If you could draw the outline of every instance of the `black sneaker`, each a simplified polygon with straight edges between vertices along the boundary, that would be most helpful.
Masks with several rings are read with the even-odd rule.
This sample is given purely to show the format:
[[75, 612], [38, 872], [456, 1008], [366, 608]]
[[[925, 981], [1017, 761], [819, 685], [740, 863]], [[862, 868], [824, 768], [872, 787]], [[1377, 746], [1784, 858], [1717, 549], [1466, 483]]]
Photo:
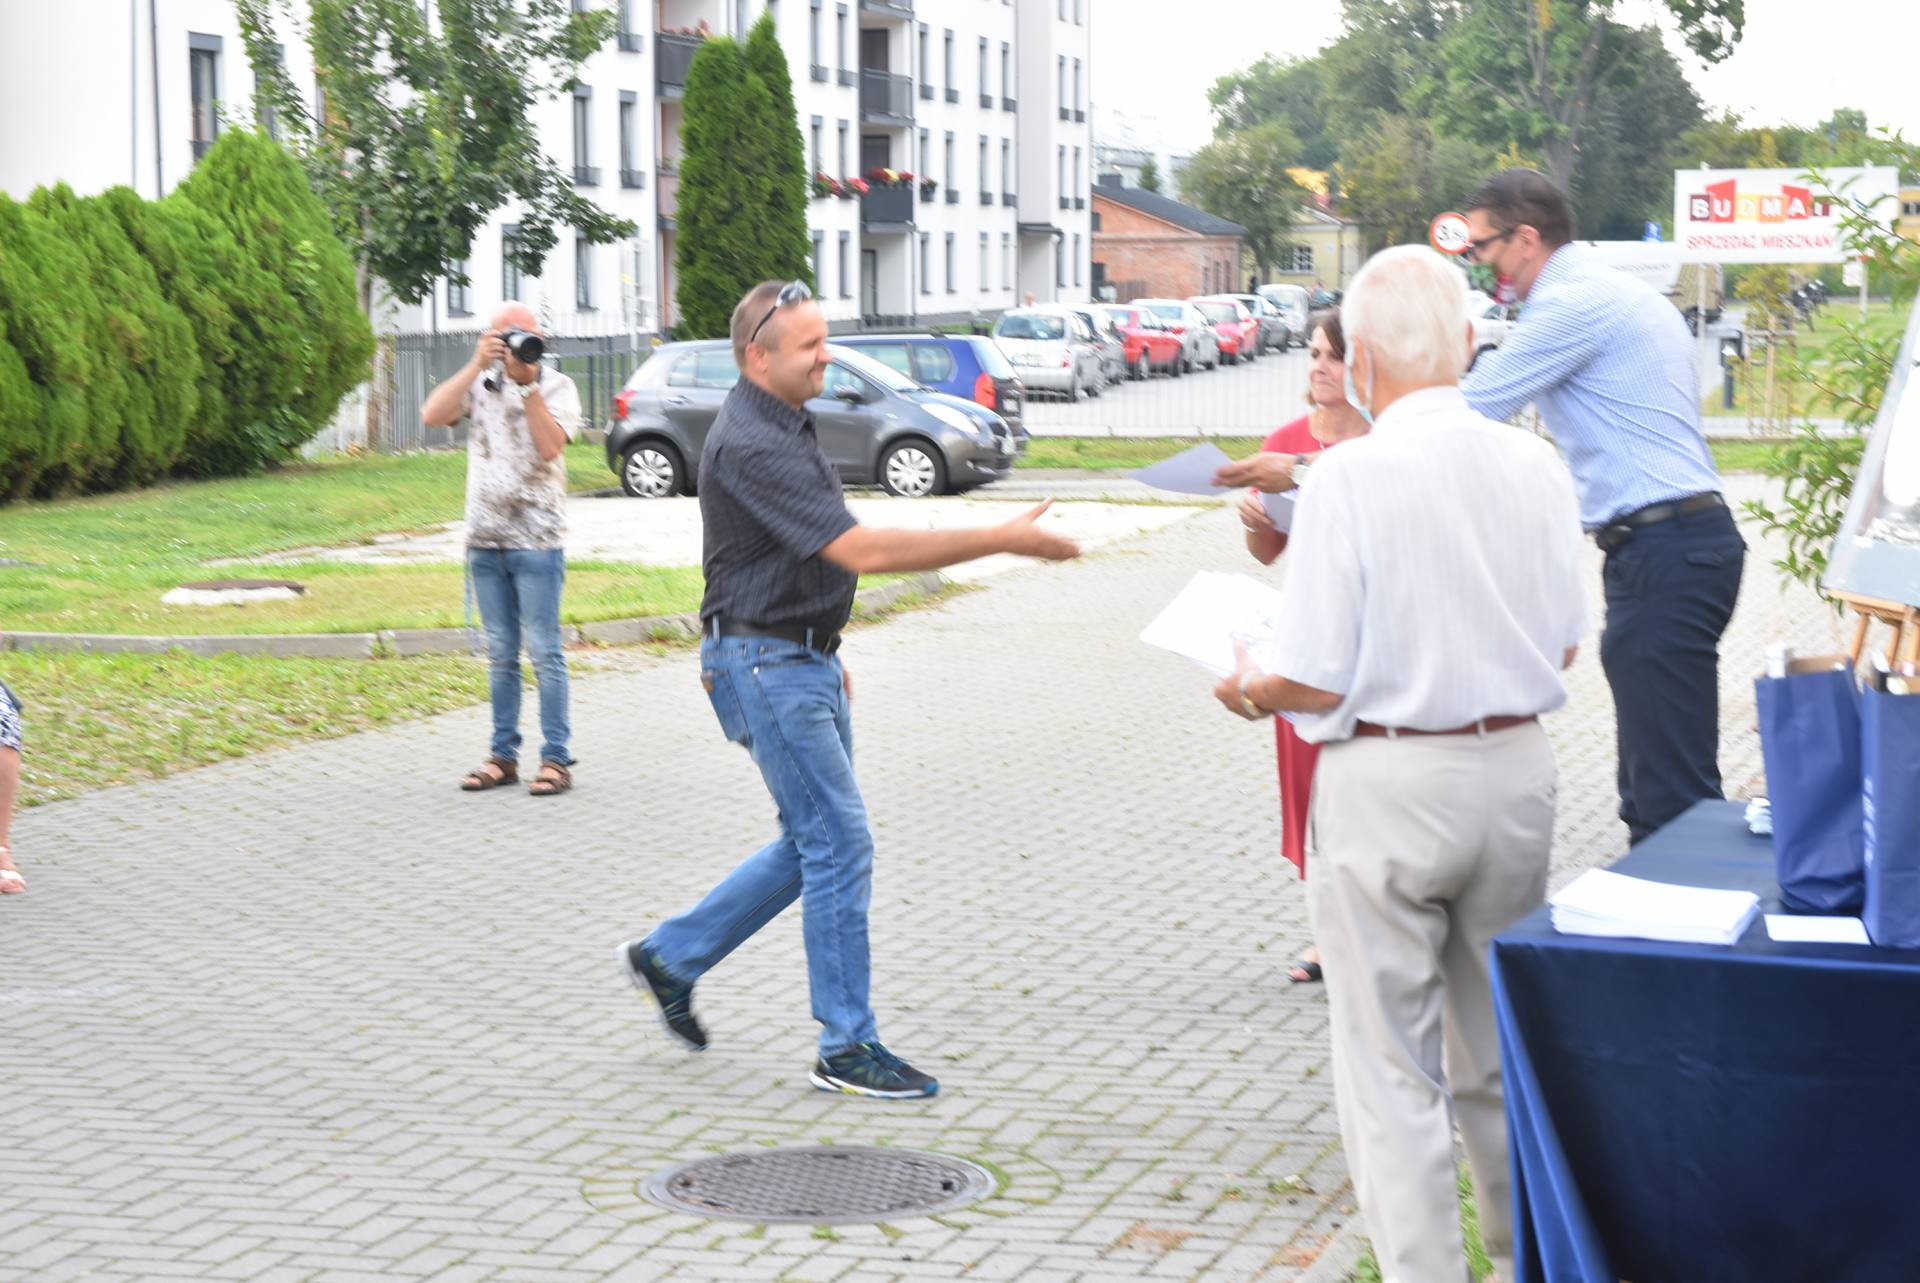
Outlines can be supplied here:
[[708, 1044], [707, 1035], [692, 1013], [690, 1003], [693, 986], [676, 980], [666, 973], [642, 940], [634, 940], [620, 946], [618, 952], [621, 965], [636, 986], [651, 994], [658, 1006], [663, 1024], [672, 1036], [693, 1051], [704, 1051]]
[[903, 1099], [934, 1096], [938, 1091], [938, 1081], [907, 1064], [877, 1042], [868, 1042], [832, 1056], [818, 1059], [810, 1075], [810, 1081], [819, 1090], [890, 1099]]

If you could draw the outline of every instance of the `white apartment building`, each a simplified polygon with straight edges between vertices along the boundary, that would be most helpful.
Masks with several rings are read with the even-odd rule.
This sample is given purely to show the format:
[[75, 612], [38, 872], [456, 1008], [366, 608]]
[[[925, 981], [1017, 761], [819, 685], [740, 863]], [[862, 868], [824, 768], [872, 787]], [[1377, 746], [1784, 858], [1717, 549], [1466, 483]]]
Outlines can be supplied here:
[[[787, 54], [809, 167], [841, 181], [884, 168], [914, 173], [915, 185], [808, 202], [818, 294], [837, 333], [867, 327], [946, 324], [994, 314], [1023, 299], [1085, 298], [1090, 282], [1089, 0], [574, 0], [575, 6], [616, 9], [619, 35], [583, 64], [573, 95], [535, 108], [545, 150], [599, 206], [636, 224], [633, 238], [595, 247], [565, 228], [538, 278], [521, 276], [503, 255], [519, 224], [511, 207], [498, 213], [475, 235], [462, 284], [445, 278], [420, 302], [384, 309], [398, 331], [472, 330], [505, 298], [529, 302], [554, 334], [656, 333], [673, 325], [675, 222], [684, 82], [691, 58], [708, 34], [742, 38], [763, 11], [772, 10]], [[0, 120], [35, 120], [37, 128], [0, 130], [0, 189], [21, 200], [37, 186], [64, 181], [84, 196], [123, 182], [150, 199], [171, 190], [229, 121], [254, 119], [256, 88], [230, 0], [74, 0], [20, 9], [0, 57]], [[311, 68], [305, 47], [291, 30], [282, 33], [286, 65]], [[292, 77], [310, 104], [315, 90], [310, 69]]]

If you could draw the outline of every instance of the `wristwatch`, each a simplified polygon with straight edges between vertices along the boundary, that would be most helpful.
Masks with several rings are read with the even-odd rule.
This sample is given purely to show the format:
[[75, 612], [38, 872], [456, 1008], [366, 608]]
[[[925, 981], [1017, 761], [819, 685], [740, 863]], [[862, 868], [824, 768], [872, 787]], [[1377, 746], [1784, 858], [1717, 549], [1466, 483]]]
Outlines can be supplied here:
[[1311, 460], [1310, 456], [1301, 455], [1296, 457], [1296, 463], [1289, 468], [1288, 477], [1296, 489], [1302, 484], [1308, 473]]
[[523, 402], [539, 389], [537, 383], [514, 383], [513, 386], [516, 393]]
[[1238, 685], [1240, 702], [1243, 710], [1250, 719], [1258, 719], [1273, 716], [1272, 712], [1260, 706], [1253, 701], [1248, 692], [1249, 683], [1259, 674], [1254, 670], [1250, 669], [1241, 675]]

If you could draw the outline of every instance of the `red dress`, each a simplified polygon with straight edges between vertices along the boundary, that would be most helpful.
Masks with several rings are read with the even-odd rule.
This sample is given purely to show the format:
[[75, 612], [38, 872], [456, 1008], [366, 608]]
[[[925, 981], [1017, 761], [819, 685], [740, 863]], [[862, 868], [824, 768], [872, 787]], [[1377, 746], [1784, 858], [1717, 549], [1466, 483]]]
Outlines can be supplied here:
[[[1305, 843], [1312, 784], [1320, 746], [1303, 741], [1284, 717], [1275, 717], [1282, 827], [1282, 850], [1285, 858], [1295, 864], [1304, 879], [1306, 858]], [[1262, 451], [1312, 455], [1322, 448], [1309, 431], [1309, 418], [1303, 417], [1271, 433], [1262, 444]], [[1283, 551], [1286, 538], [1281, 535]]]

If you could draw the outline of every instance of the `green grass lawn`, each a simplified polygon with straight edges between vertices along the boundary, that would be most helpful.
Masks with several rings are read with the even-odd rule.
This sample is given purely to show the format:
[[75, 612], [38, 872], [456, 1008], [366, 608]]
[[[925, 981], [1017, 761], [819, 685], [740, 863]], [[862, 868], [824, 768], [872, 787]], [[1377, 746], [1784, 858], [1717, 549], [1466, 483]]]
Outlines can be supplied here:
[[[1148, 466], [1201, 443], [1195, 438], [1034, 438], [1018, 467], [1040, 469], [1130, 470]], [[1755, 471], [1763, 459], [1780, 444], [1772, 440], [1710, 440], [1710, 446], [1721, 472]], [[1260, 438], [1207, 438], [1229, 455], [1237, 458], [1259, 450]]]
[[[1790, 379], [1790, 368], [1796, 361], [1810, 364], [1820, 359], [1830, 343], [1841, 335], [1841, 322], [1858, 322], [1861, 316], [1856, 300], [1836, 300], [1815, 315], [1815, 329], [1810, 331], [1800, 322], [1790, 344], [1782, 343], [1775, 353], [1776, 415], [1792, 421], [1804, 415], [1833, 415], [1835, 411], [1815, 403], [1811, 387]], [[1703, 415], [1721, 418], [1747, 418], [1750, 404], [1759, 412], [1765, 409], [1765, 365], [1749, 365], [1745, 376], [1736, 371], [1734, 405], [1726, 408], [1721, 384], [1716, 382], [1702, 399]], [[1880, 335], [1893, 335], [1904, 331], [1912, 303], [1895, 304], [1887, 300], [1869, 300], [1866, 322], [1870, 332]]]

